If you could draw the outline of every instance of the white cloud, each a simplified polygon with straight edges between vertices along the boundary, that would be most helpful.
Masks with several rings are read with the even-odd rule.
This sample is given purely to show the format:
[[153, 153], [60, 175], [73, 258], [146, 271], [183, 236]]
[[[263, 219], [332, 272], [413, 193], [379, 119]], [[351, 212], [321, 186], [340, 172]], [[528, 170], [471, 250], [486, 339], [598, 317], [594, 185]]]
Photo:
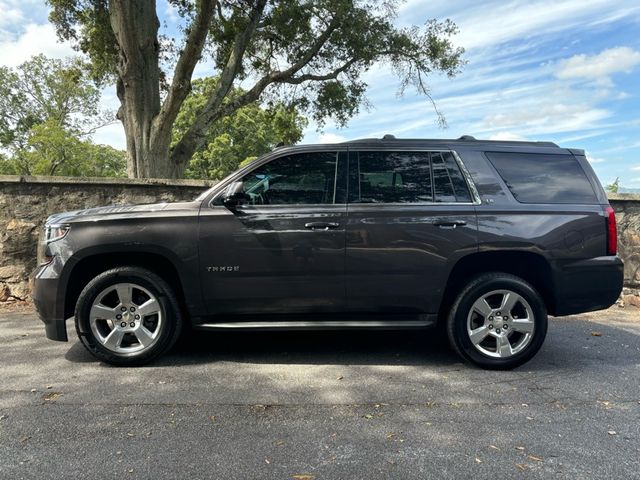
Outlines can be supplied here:
[[317, 142], [322, 144], [331, 143], [341, 143], [346, 141], [347, 139], [344, 137], [340, 135], [332, 133], [323, 133], [318, 136]]
[[575, 55], [563, 61], [559, 62], [556, 77], [560, 79], [581, 79], [594, 80], [607, 85], [611, 84], [610, 76], [615, 73], [623, 72], [628, 73], [632, 71], [636, 65], [640, 64], [640, 52], [636, 51], [629, 47], [618, 47], [607, 49], [598, 54], [589, 56], [584, 54]]
[[632, 172], [633, 171], [640, 171], [640, 165], [635, 165], [637, 166], [631, 167]]
[[585, 152], [586, 157], [589, 162], [589, 163], [594, 164], [604, 163], [606, 161], [605, 159], [593, 157], [589, 152]]
[[489, 140], [524, 141], [528, 139], [520, 135], [507, 131], [501, 131], [493, 134], [489, 137]]
[[0, 43], [0, 65], [14, 67], [22, 63], [37, 54], [43, 54], [49, 57], [57, 58], [61, 58], [78, 55], [71, 47], [69, 43], [59, 43], [54, 28], [51, 24], [36, 24], [32, 23], [26, 25], [23, 32], [15, 38], [3, 39]]

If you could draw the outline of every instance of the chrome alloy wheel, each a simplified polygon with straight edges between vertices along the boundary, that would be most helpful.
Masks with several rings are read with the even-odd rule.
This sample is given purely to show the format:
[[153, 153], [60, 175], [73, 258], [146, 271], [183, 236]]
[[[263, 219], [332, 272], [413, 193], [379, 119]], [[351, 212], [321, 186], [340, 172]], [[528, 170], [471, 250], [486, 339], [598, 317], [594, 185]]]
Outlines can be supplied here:
[[525, 349], [532, 341], [535, 327], [534, 315], [531, 306], [522, 296], [510, 290], [496, 290], [484, 294], [474, 302], [467, 318], [467, 333], [474, 347], [483, 354], [495, 358], [506, 358], [517, 354]]
[[156, 297], [146, 289], [136, 284], [130, 283], [118, 283], [107, 288], [97, 295], [92, 304], [89, 316], [90, 327], [95, 337], [102, 346], [114, 353], [125, 354], [139, 353], [150, 348], [157, 340], [163, 327], [163, 317], [160, 304]]

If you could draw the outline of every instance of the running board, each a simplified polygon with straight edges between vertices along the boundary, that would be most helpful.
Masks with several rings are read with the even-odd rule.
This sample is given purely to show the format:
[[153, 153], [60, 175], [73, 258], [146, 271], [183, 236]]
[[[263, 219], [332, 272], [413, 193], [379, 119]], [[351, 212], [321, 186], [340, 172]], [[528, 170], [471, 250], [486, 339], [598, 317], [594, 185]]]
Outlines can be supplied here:
[[435, 325], [435, 316], [427, 315], [423, 315], [419, 320], [401, 320], [379, 321], [356, 320], [334, 321], [248, 321], [209, 323], [194, 325], [194, 329], [205, 330], [258, 330], [262, 331], [277, 330], [342, 330], [371, 329], [386, 330], [409, 329], [418, 329], [428, 327]]

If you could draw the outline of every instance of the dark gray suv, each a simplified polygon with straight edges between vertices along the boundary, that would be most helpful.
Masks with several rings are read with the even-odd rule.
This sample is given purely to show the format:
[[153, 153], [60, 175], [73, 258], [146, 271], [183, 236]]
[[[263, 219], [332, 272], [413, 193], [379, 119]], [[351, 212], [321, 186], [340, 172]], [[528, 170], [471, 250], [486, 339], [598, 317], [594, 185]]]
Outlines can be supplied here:
[[623, 264], [616, 254], [615, 215], [582, 150], [560, 148], [553, 143], [480, 141], [466, 136], [456, 140], [399, 140], [389, 136], [329, 145], [280, 147], [226, 178], [192, 202], [138, 206], [110, 206], [54, 215], [47, 219], [35, 281], [34, 299], [49, 339], [67, 341], [65, 319], [75, 316], [76, 331], [85, 347], [100, 360], [117, 365], [141, 365], [170, 350], [186, 323], [195, 329], [294, 329], [419, 328], [442, 324], [454, 349], [465, 359], [486, 368], [513, 368], [532, 358], [544, 342], [548, 315], [564, 315], [607, 308], [615, 302], [622, 288]]

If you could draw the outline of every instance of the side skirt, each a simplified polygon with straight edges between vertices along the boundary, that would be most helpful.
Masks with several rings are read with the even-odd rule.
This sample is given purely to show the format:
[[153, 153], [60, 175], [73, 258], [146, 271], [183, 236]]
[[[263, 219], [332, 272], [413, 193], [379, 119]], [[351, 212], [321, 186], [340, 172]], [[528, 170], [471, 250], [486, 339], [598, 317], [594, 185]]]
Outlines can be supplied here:
[[286, 321], [272, 320], [261, 320], [222, 322], [211, 322], [194, 325], [193, 329], [204, 330], [252, 330], [256, 331], [283, 330], [291, 331], [300, 330], [349, 330], [368, 329], [387, 330], [410, 329], [420, 329], [435, 326], [438, 315], [412, 316], [412, 319], [401, 319], [381, 320], [377, 319], [363, 320], [359, 319], [331, 320], [290, 320]]

